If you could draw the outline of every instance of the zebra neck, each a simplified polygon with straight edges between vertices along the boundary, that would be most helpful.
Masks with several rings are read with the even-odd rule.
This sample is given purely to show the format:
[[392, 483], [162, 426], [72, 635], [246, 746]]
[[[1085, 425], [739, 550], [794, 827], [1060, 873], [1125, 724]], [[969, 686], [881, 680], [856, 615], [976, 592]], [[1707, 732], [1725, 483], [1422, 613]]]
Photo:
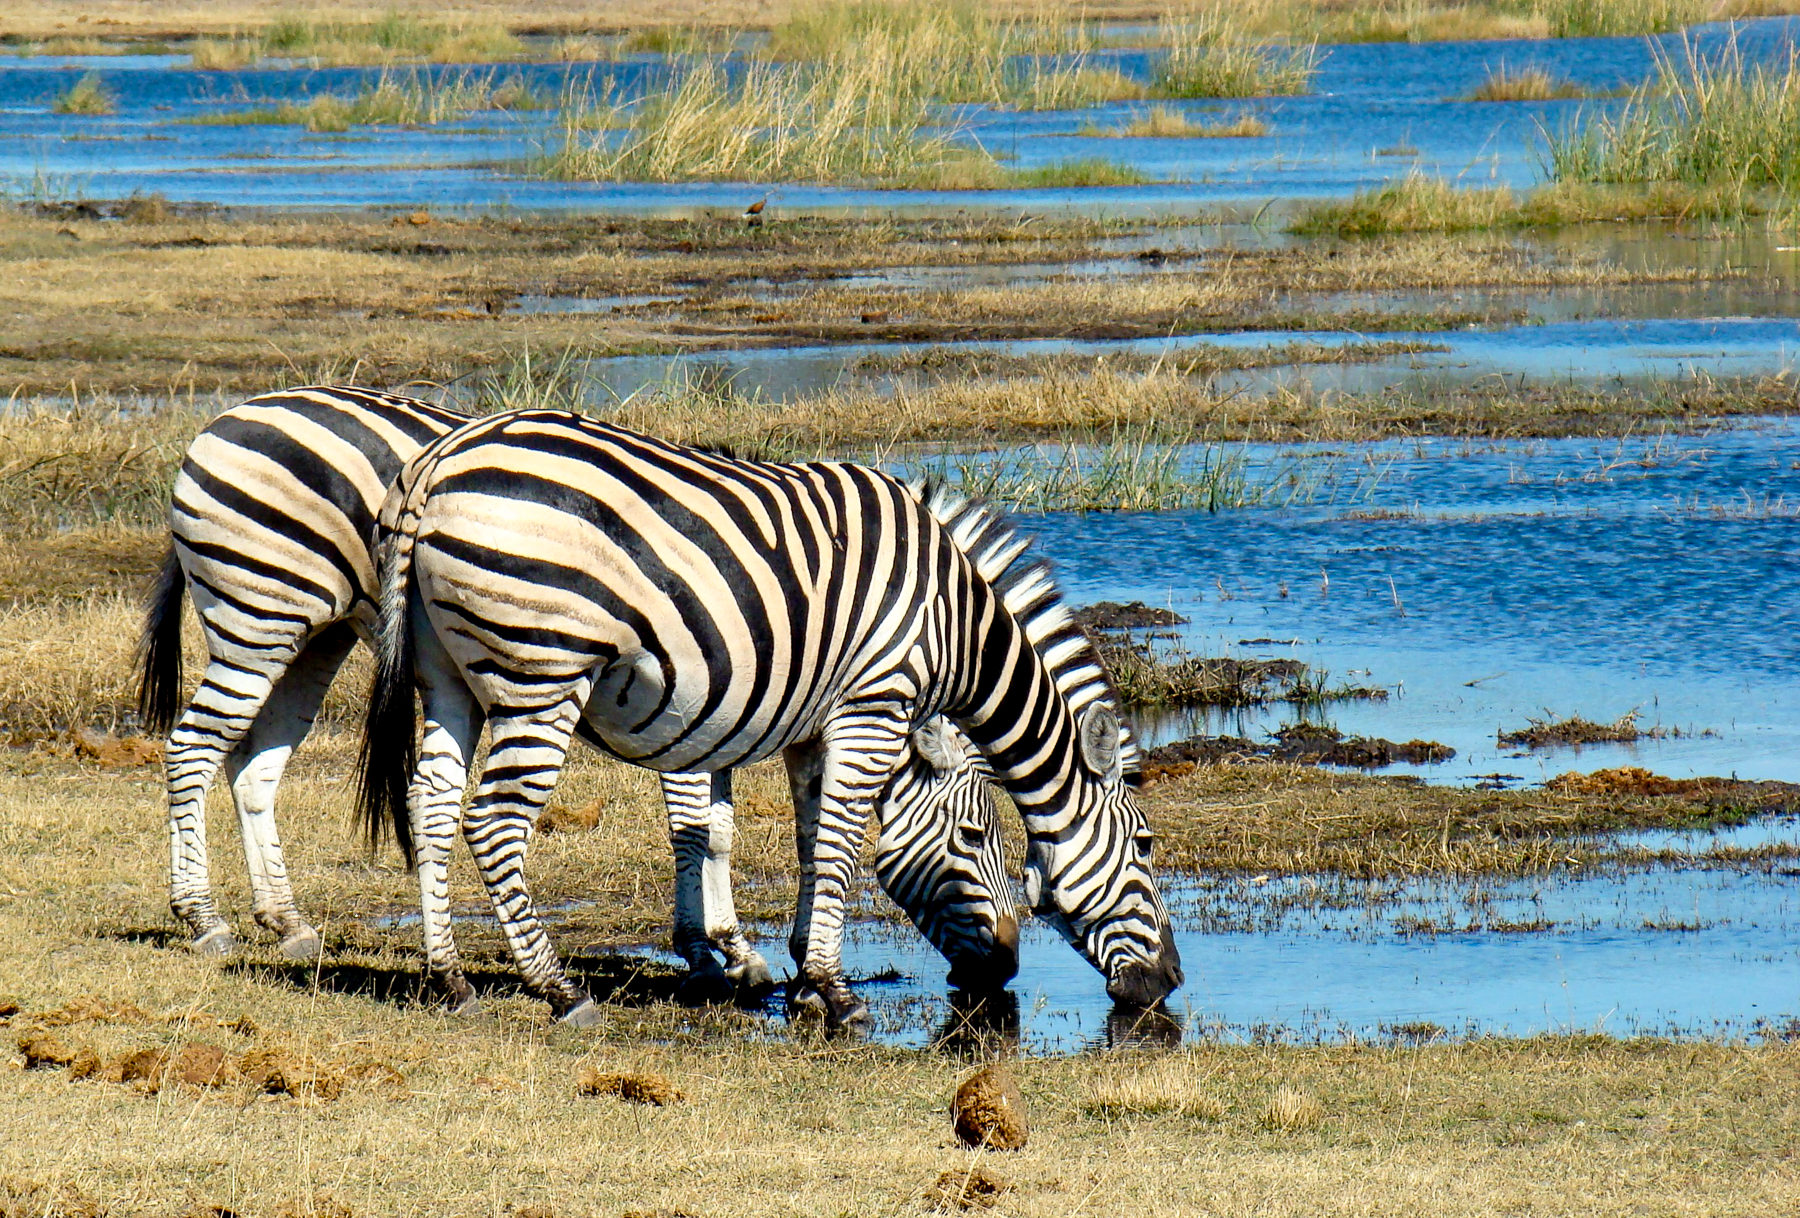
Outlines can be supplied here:
[[1026, 816], [1063, 802], [1076, 764], [1076, 730], [1073, 712], [1042, 658], [1010, 616], [1000, 612], [975, 648], [973, 669], [976, 677], [961, 704], [947, 712], [984, 754], [997, 777]]

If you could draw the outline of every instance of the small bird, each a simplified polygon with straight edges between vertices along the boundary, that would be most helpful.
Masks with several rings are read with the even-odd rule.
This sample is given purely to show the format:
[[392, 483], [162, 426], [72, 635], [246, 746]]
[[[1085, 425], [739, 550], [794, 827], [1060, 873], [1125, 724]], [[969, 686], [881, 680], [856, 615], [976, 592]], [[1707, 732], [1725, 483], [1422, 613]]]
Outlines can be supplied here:
[[748, 227], [760, 227], [763, 221], [763, 212], [769, 197], [766, 195], [746, 208], [743, 214], [743, 218]]

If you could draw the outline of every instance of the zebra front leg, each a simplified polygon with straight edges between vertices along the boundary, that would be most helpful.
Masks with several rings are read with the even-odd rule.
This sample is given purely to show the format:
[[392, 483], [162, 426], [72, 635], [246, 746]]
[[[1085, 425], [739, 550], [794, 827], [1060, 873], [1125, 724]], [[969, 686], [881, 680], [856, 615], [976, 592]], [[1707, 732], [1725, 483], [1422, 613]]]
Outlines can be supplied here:
[[879, 795], [902, 758], [906, 740], [906, 720], [886, 706], [849, 711], [822, 732], [811, 859], [802, 859], [804, 921], [797, 915], [796, 938], [804, 931], [798, 981], [816, 992], [824, 1003], [827, 1028], [863, 1026], [869, 1021], [868, 1008], [843, 979], [841, 944], [851, 883], [856, 870], [868, 823]]
[[574, 695], [553, 706], [536, 710], [496, 710], [490, 721], [490, 748], [486, 766], [463, 822], [464, 837], [479, 870], [498, 921], [506, 935], [523, 982], [530, 991], [549, 1002], [558, 1018], [579, 1028], [597, 1024], [601, 1015], [588, 993], [567, 975], [536, 913], [523, 870], [532, 828], [555, 787], [587, 688], [584, 681]]
[[171, 857], [170, 878], [170, 909], [194, 936], [191, 947], [202, 954], [227, 955], [237, 947], [238, 940], [219, 911], [210, 888], [206, 830], [206, 794], [220, 766], [255, 723], [285, 665], [285, 661], [267, 663], [272, 673], [214, 659], [209, 665], [192, 700], [170, 733], [165, 756]]
[[284, 769], [294, 750], [308, 735], [328, 687], [356, 639], [352, 628], [342, 622], [319, 634], [287, 669], [249, 731], [224, 762], [237, 809], [253, 896], [252, 912], [258, 923], [278, 936], [282, 953], [292, 959], [315, 959], [322, 949], [319, 934], [298, 912], [287, 873], [274, 814], [275, 797]]

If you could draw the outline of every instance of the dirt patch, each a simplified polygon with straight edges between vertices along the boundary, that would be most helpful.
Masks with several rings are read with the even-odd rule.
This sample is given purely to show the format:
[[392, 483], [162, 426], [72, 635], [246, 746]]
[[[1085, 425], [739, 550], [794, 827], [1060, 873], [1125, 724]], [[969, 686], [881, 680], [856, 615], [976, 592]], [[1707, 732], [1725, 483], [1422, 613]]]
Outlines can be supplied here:
[[658, 1073], [622, 1072], [602, 1072], [590, 1067], [584, 1067], [577, 1077], [577, 1094], [585, 1096], [612, 1096], [635, 1103], [661, 1107], [684, 1102], [685, 1096], [667, 1077]]
[[1076, 623], [1088, 631], [1117, 631], [1183, 625], [1190, 620], [1169, 609], [1149, 606], [1140, 600], [1126, 603], [1103, 601], [1074, 610]]
[[1497, 741], [1504, 746], [1537, 749], [1607, 743], [1630, 743], [1645, 739], [1658, 739], [1680, 736], [1679, 730], [1659, 727], [1640, 728], [1637, 723], [1638, 714], [1634, 709], [1609, 724], [1596, 723], [1575, 714], [1565, 719], [1529, 719], [1526, 728], [1497, 732]]
[[123, 769], [157, 765], [162, 762], [164, 749], [163, 742], [136, 735], [122, 737], [90, 728], [78, 728], [71, 734], [75, 755], [106, 767]]
[[1298, 724], [1278, 730], [1266, 742], [1255, 742], [1243, 737], [1197, 735], [1147, 751], [1143, 773], [1146, 782], [1185, 775], [1201, 765], [1273, 762], [1310, 766], [1329, 765], [1373, 770], [1396, 764], [1433, 764], [1453, 759], [1456, 750], [1438, 742], [1418, 740], [1399, 742], [1373, 737], [1346, 737], [1336, 729], [1320, 725]]

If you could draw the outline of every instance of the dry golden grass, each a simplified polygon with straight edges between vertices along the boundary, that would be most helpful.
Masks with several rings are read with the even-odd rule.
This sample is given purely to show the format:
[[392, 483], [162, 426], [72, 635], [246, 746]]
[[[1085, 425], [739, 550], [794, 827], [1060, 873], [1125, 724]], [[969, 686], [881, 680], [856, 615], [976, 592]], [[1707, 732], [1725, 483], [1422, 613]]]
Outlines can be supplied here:
[[[276, 1095], [242, 1071], [218, 1087], [123, 1085], [58, 1069], [0, 1069], [0, 1189], [9, 1207], [103, 1200], [118, 1215], [225, 1206], [249, 1216], [287, 1212], [490, 1215], [540, 1206], [557, 1215], [614, 1215], [630, 1209], [743, 1214], [913, 1212], [935, 1179], [970, 1167], [951, 1137], [946, 1104], [969, 1066], [958, 1058], [787, 1035], [734, 1012], [690, 1013], [667, 1003], [673, 982], [654, 966], [615, 992], [597, 1032], [549, 1026], [543, 1005], [514, 996], [498, 937], [468, 903], [478, 890], [463, 859], [453, 877], [462, 938], [489, 1013], [457, 1022], [413, 1002], [414, 933], [372, 921], [416, 900], [410, 879], [389, 854], [370, 858], [345, 825], [349, 742], [328, 739], [302, 750], [286, 794], [283, 830], [301, 901], [327, 933], [324, 969], [286, 964], [265, 944], [229, 966], [192, 956], [166, 939], [159, 773], [107, 770], [17, 751], [0, 752], [0, 971], [20, 1035], [40, 1015], [95, 997], [50, 1030], [69, 1049], [108, 1063], [142, 1051], [210, 1045], [235, 1063], [276, 1053], [318, 1082]], [[1797, 1047], [1546, 1038], [1397, 1047], [1291, 1048], [1229, 1044], [1010, 1063], [1033, 1117], [1030, 1144], [994, 1165], [1009, 1185], [1005, 1213], [1125, 1212], [1361, 1215], [1414, 1207], [1454, 1216], [1543, 1209], [1601, 1215], [1778, 1213], [1800, 1183], [1789, 1152], [1800, 1132]], [[533, 844], [533, 883], [547, 900], [593, 899], [556, 933], [602, 980], [627, 976], [588, 953], [666, 932], [667, 851], [650, 784], [621, 767], [580, 759], [559, 799], [605, 798], [611, 812], [593, 833], [552, 835]], [[755, 914], [780, 917], [793, 880], [790, 823], [776, 774], [749, 780], [738, 840], [743, 892]], [[687, 1098], [667, 1108], [599, 1101], [578, 1094], [584, 1065], [603, 1075], [660, 1076]], [[228, 814], [215, 814], [215, 880], [226, 905], [246, 927], [244, 884]], [[1263, 1124], [1286, 1088], [1312, 1098], [1329, 1119]]]

